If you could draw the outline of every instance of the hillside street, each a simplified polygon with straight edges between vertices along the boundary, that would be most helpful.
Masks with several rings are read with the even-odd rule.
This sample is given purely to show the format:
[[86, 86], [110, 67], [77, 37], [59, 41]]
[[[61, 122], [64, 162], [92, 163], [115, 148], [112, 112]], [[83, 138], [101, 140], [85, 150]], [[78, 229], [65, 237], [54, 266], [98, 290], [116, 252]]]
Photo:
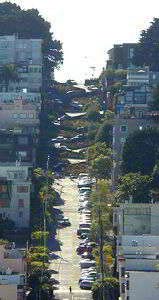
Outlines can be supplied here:
[[[57, 239], [62, 242], [61, 251], [54, 252], [60, 257], [57, 259], [53, 259], [49, 268], [59, 272], [52, 277], [59, 281], [59, 286], [57, 285], [58, 288], [55, 293], [57, 299], [63, 300], [72, 299], [76, 300], [80, 299], [86, 300], [92, 299], [91, 292], [87, 290], [82, 290], [79, 288], [78, 281], [80, 276], [79, 257], [76, 253], [76, 249], [79, 243], [76, 233], [78, 226], [79, 222], [78, 203], [78, 191], [77, 187], [76, 180], [72, 180], [67, 177], [67, 178], [56, 181], [54, 185], [55, 190], [59, 192], [63, 201], [64, 201], [64, 205], [58, 206], [63, 211], [65, 216], [68, 217], [71, 223], [71, 226], [58, 230]], [[69, 291], [69, 286], [73, 287], [71, 295]]]

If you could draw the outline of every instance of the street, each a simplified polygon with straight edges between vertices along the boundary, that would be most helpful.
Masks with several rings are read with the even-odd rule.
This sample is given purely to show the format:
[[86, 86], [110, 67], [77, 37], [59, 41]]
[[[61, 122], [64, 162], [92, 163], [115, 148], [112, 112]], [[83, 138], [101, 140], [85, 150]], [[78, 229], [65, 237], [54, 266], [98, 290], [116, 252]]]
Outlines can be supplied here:
[[[76, 300], [86, 300], [92, 299], [91, 291], [87, 290], [82, 290], [79, 288], [78, 281], [80, 277], [80, 269], [79, 265], [80, 257], [76, 253], [76, 249], [79, 243], [76, 233], [78, 226], [79, 222], [78, 203], [78, 190], [76, 180], [72, 180], [68, 178], [57, 180], [54, 185], [55, 190], [59, 192], [63, 201], [64, 201], [64, 205], [57, 207], [63, 210], [65, 216], [68, 217], [71, 223], [71, 226], [64, 228], [58, 230], [57, 239], [61, 241], [62, 245], [61, 247], [61, 251], [57, 251], [56, 254], [60, 257], [51, 261], [50, 268], [58, 272], [58, 273], [53, 275], [54, 278], [59, 281], [58, 289], [55, 291], [56, 299], [62, 300], [69, 300], [67, 299]], [[72, 293], [70, 293], [69, 289], [70, 285], [72, 288]]]

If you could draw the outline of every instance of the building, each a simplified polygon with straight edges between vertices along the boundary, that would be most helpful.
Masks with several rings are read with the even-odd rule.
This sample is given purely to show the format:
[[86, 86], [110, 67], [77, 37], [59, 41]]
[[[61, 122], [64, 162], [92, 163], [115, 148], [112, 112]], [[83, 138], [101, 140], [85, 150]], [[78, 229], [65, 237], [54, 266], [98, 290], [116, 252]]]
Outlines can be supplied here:
[[125, 70], [134, 68], [133, 60], [135, 49], [137, 45], [137, 43], [124, 43], [122, 44], [115, 44], [112, 49], [111, 48], [108, 52], [108, 59], [106, 68], [109, 69], [125, 69]]
[[[151, 272], [155, 276], [159, 276], [158, 270], [159, 262], [159, 228], [158, 224], [159, 212], [159, 203], [150, 204], [128, 203], [124, 203], [114, 210], [114, 226], [116, 227], [117, 235], [117, 249], [116, 253], [117, 257], [117, 269], [119, 274], [120, 292], [120, 296], [122, 300], [133, 299], [146, 299], [139, 296], [139, 291], [136, 291], [136, 283], [133, 278], [134, 278], [135, 274], [140, 274], [144, 273], [145, 278], [147, 278]], [[131, 291], [137, 292], [136, 298], [131, 298], [129, 292], [130, 286], [131, 284]], [[132, 277], [128, 278], [131, 272]]]
[[127, 271], [122, 285], [122, 291], [120, 299], [125, 300], [148, 300], [152, 299], [154, 300], [158, 300], [159, 294], [159, 272], [155, 272], [151, 271], [152, 272], [136, 271], [129, 271], [128, 273]]
[[14, 221], [16, 227], [21, 228], [28, 228], [30, 224], [30, 202], [31, 180], [31, 176], [32, 164], [28, 165], [30, 164], [23, 162], [16, 161], [18, 162], [8, 162], [0, 163], [0, 216], [3, 220], [8, 219]]
[[149, 71], [149, 67], [145, 67], [143, 68], [137, 68], [128, 70], [127, 75], [127, 85], [130, 86], [136, 86], [134, 87], [143, 86], [149, 86], [153, 87], [157, 84], [159, 83], [159, 72], [155, 72]]
[[148, 203], [124, 203], [114, 210], [114, 226], [117, 227], [118, 235], [140, 235], [144, 234], [155, 235], [159, 235], [159, 225], [158, 221], [159, 213], [159, 203], [150, 204]]
[[3, 300], [24, 300], [26, 299], [25, 295], [26, 281], [26, 264], [24, 254], [23, 254], [11, 244], [4, 244], [0, 243], [0, 299]]
[[10, 81], [8, 86], [3, 82], [0, 86], [0, 91], [3, 92], [7, 91], [12, 92], [20, 92], [25, 89], [28, 92], [40, 92], [42, 84], [42, 39], [21, 39], [16, 35], [12, 35], [8, 36], [0, 36], [0, 69], [5, 65], [10, 64], [15, 65], [18, 76], [18, 80], [14, 82]]

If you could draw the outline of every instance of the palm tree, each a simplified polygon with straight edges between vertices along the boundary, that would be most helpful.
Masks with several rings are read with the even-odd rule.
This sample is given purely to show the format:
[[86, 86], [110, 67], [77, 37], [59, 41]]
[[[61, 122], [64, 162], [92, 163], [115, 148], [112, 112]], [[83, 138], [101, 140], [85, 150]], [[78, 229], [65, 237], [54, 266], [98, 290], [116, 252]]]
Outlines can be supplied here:
[[0, 71], [0, 83], [4, 83], [5, 85], [5, 92], [8, 92], [9, 84], [11, 82], [17, 82], [19, 81], [18, 74], [16, 68], [16, 66], [12, 64], [7, 64], [3, 66], [2, 67]]

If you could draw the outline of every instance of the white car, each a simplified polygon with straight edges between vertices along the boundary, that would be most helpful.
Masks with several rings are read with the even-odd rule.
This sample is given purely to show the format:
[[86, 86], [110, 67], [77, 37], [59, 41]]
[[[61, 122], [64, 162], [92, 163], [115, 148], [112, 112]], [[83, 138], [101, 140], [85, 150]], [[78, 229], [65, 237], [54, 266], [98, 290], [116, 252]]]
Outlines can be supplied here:
[[95, 281], [97, 278], [96, 274], [95, 276], [87, 275], [82, 275], [79, 280], [79, 283], [84, 280], [88, 280]]
[[80, 283], [80, 288], [85, 289], [91, 289], [94, 282], [94, 280], [90, 280], [86, 279], [84, 281], [83, 279]]
[[85, 269], [91, 267], [95, 267], [96, 263], [96, 261], [88, 259], [84, 259], [80, 261], [80, 265], [81, 269]]
[[89, 174], [87, 173], [80, 173], [78, 176], [78, 180], [81, 180], [83, 177], [88, 178], [89, 176]]
[[79, 213], [84, 214], [86, 214], [89, 215], [87, 214], [91, 215], [91, 211], [88, 209], [84, 209]]

